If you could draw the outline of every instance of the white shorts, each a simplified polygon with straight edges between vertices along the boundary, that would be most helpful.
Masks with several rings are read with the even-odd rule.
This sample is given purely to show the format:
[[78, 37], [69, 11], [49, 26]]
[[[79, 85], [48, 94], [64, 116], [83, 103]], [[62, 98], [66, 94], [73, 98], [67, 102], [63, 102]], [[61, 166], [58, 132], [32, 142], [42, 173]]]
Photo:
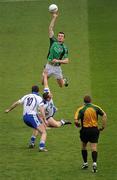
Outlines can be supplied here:
[[54, 76], [56, 79], [63, 79], [62, 70], [60, 66], [57, 66], [51, 65], [47, 63], [45, 69], [46, 69], [48, 73], [48, 77]]

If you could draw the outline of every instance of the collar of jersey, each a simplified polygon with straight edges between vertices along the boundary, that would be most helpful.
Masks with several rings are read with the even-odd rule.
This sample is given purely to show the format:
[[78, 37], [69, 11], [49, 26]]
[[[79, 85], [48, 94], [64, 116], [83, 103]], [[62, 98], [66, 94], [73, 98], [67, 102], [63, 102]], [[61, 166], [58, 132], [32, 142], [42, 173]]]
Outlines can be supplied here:
[[39, 96], [39, 93], [35, 92], [32, 92], [32, 94], [35, 94]]
[[91, 103], [84, 103], [84, 105], [91, 105]]

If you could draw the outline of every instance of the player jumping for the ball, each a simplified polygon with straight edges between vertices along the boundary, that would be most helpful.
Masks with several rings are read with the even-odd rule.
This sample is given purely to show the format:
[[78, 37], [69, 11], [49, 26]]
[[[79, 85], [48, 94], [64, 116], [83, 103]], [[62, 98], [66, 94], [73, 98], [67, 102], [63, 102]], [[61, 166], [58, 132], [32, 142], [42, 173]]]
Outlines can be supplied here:
[[[68, 86], [68, 81], [67, 79], [63, 77], [61, 66], [63, 64], [67, 64], [69, 63], [68, 54], [68, 50], [65, 44], [64, 45], [65, 36], [64, 32], [59, 32], [56, 40], [55, 36], [54, 38], [54, 33], [53, 29], [55, 25], [55, 22], [58, 16], [58, 14], [56, 13], [50, 13], [52, 14], [52, 18], [49, 27], [49, 32], [50, 44], [49, 51], [47, 57], [47, 63], [45, 67], [48, 73], [48, 78], [52, 76], [54, 76], [56, 79], [60, 87], [67, 86]], [[43, 82], [43, 76], [42, 78], [42, 84]]]

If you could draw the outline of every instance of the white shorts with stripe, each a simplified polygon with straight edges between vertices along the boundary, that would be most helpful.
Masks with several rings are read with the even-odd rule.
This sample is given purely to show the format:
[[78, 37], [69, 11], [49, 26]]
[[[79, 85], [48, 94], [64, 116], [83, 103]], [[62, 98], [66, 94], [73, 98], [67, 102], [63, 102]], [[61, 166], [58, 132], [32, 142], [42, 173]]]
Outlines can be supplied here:
[[46, 69], [48, 73], [48, 77], [54, 76], [56, 79], [63, 79], [63, 76], [61, 66], [57, 66], [53, 65], [47, 63], [45, 69]]

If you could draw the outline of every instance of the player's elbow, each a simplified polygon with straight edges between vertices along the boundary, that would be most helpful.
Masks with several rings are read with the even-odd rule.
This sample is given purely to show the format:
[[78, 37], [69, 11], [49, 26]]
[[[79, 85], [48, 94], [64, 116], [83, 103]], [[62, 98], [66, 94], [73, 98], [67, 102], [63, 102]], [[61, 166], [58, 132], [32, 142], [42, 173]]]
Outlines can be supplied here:
[[54, 35], [54, 33], [51, 27], [50, 27], [48, 31], [49, 37], [50, 38], [52, 38]]
[[52, 27], [50, 26], [49, 25], [48, 32], [49, 34], [52, 30]]

